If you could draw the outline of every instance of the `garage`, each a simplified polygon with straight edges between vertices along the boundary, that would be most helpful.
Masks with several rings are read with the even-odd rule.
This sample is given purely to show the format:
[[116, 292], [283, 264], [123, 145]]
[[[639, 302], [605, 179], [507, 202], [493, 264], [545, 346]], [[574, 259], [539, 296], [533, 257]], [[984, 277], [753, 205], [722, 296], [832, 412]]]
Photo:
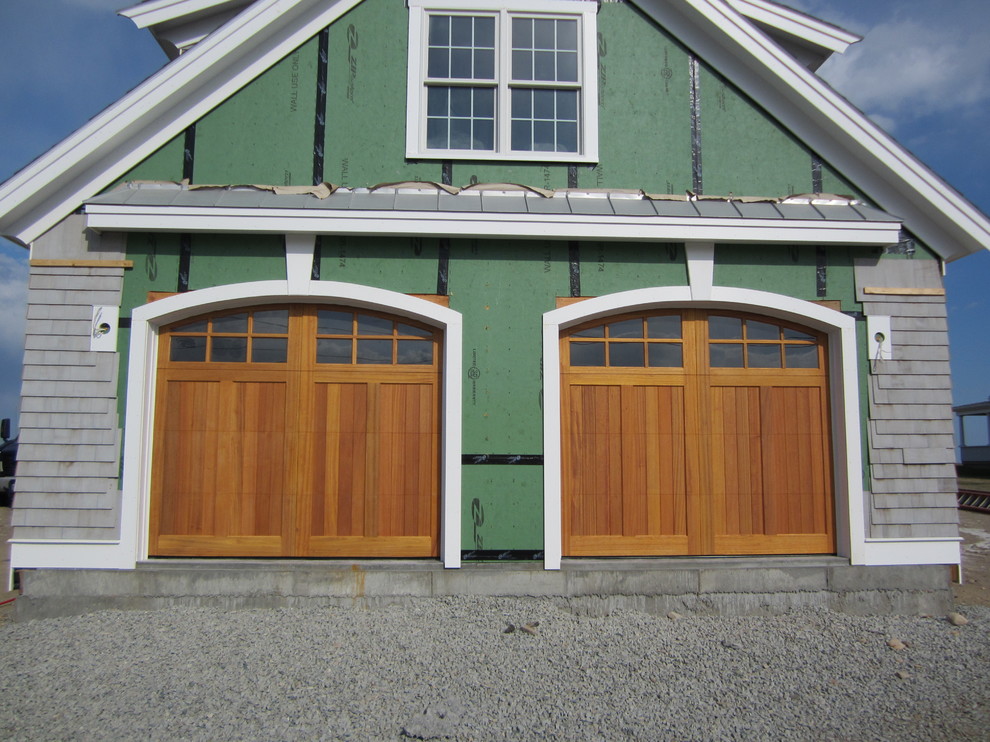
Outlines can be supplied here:
[[814, 330], [761, 315], [696, 309], [616, 316], [579, 324], [561, 334], [562, 546], [564, 556], [732, 555], [753, 554], [834, 554], [835, 548], [826, 336]]
[[188, 319], [161, 328], [158, 349], [149, 540], [149, 556], [252, 557], [429, 557], [438, 556], [440, 367], [442, 333], [435, 328], [400, 317], [342, 306], [285, 304], [224, 311]]

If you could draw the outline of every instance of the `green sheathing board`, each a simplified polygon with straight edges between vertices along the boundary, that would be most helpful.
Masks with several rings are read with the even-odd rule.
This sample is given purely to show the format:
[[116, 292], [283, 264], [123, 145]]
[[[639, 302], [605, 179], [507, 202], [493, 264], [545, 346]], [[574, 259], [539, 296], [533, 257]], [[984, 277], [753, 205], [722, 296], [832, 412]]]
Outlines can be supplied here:
[[171, 140], [116, 181], [106, 191], [112, 190], [122, 182], [140, 180], [149, 180], [180, 181], [183, 176], [184, 144], [185, 134], [181, 134]]
[[701, 145], [704, 193], [714, 195], [784, 196], [812, 192], [811, 169], [812, 154], [751, 101], [702, 64], [700, 75]]
[[598, 19], [599, 148], [600, 161], [592, 173], [579, 172], [579, 187], [640, 188], [649, 192], [682, 193], [692, 185], [690, 89], [688, 79], [689, 64], [687, 52], [630, 4], [601, 4]]
[[451, 168], [451, 181], [453, 185], [461, 187], [476, 183], [515, 183], [553, 190], [568, 187], [568, 166], [559, 164], [521, 163], [504, 163], [479, 161], [475, 162], [453, 161]]
[[228, 284], [265, 280], [286, 280], [284, 237], [280, 235], [219, 235], [194, 235], [192, 239], [189, 276], [189, 289], [193, 290]]
[[[463, 450], [465, 454], [542, 454], [542, 314], [555, 308], [555, 298], [569, 293], [568, 250], [566, 243], [534, 241], [493, 241], [453, 240], [450, 247], [449, 274], [450, 307], [463, 314], [464, 330]], [[527, 465], [469, 465], [463, 467], [464, 518], [471, 519], [471, 501], [476, 498], [486, 514], [483, 549], [542, 549], [542, 467]], [[473, 524], [464, 531], [463, 548], [474, 549]]]
[[316, 74], [318, 59], [318, 41], [315, 37], [286, 57], [197, 122], [193, 178], [195, 183], [311, 185], [313, 177], [313, 145], [316, 97]]
[[320, 279], [353, 283], [405, 293], [422, 294], [436, 294], [437, 283], [439, 243], [437, 239], [338, 236], [322, 238], [320, 269]]
[[344, 186], [355, 187], [410, 180], [441, 181], [441, 165], [439, 161], [405, 161], [406, 88], [408, 13], [402, 0], [366, 0], [330, 26], [325, 159], [325, 180]]
[[462, 467], [462, 548], [468, 550], [541, 550], [544, 544], [543, 521], [543, 467], [526, 465], [472, 465]]
[[599, 296], [626, 290], [658, 286], [681, 286], [689, 284], [683, 246], [678, 244], [630, 243], [609, 243], [591, 242], [579, 244], [581, 276], [581, 296]]

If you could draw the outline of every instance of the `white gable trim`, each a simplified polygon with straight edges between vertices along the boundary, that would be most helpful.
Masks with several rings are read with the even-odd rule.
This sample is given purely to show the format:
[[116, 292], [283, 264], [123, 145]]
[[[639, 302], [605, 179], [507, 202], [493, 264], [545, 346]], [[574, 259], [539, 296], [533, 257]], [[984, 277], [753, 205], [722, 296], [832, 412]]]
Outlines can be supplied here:
[[5, 183], [0, 186], [0, 232], [26, 245], [39, 237], [88, 198], [124, 174], [304, 42], [358, 4], [362, 0], [258, 0], [210, 36], [165, 67]]
[[833, 53], [843, 53], [852, 44], [862, 40], [862, 37], [808, 15], [766, 0], [727, 0], [734, 9], [751, 20], [776, 29], [786, 34]]
[[881, 208], [904, 219], [906, 226], [948, 262], [990, 247], [990, 220], [983, 214], [820, 79], [800, 65], [723, 0], [633, 0], [644, 12], [767, 110], [802, 141], [877, 202]]

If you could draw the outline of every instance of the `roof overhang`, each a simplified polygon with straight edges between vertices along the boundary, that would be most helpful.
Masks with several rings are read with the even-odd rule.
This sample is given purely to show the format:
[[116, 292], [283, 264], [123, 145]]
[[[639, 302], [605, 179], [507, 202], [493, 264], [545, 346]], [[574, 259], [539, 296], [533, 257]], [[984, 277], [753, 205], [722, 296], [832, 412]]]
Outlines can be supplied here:
[[92, 200], [85, 205], [86, 225], [94, 230], [132, 232], [319, 234], [479, 238], [731, 243], [744, 244], [835, 244], [885, 247], [899, 242], [901, 225], [898, 219], [855, 203], [806, 199], [750, 202], [670, 200], [626, 193], [560, 192], [549, 195], [523, 190], [465, 190], [455, 193], [429, 188], [338, 189], [326, 198], [305, 194], [280, 195], [265, 189], [197, 189], [162, 187], [119, 190]]
[[148, 28], [170, 59], [174, 59], [223, 25], [254, 0], [148, 0], [137, 5], [118, 11], [118, 14], [133, 21], [138, 28]]
[[[46, 232], [87, 199], [108, 186], [291, 51], [358, 4], [361, 0], [256, 0], [206, 38], [0, 186], [0, 234], [26, 245]], [[630, 0], [753, 99], [884, 210], [900, 215], [906, 228], [946, 260], [954, 260], [990, 246], [990, 220], [833, 91], [724, 0]], [[192, 8], [192, 3], [210, 0], [156, 0], [163, 6]], [[759, 3], [747, 0], [754, 9]]]

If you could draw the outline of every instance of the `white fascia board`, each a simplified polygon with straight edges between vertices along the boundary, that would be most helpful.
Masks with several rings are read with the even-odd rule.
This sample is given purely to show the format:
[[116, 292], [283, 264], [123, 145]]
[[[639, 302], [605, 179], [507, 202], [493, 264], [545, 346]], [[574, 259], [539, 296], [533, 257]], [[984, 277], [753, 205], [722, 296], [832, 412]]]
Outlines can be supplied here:
[[866, 539], [861, 559], [853, 559], [851, 564], [869, 566], [920, 565], [961, 565], [961, 538], [949, 537], [948, 538], [886, 539]]
[[252, 0], [154, 0], [117, 11], [117, 14], [133, 21], [138, 28], [145, 28], [176, 20], [220, 6], [231, 5], [244, 5]]
[[937, 175], [927, 168], [835, 91], [785, 53], [722, 0], [682, 0], [676, 4], [661, 0], [634, 0], [645, 13], [761, 105], [797, 137], [877, 202], [882, 209], [902, 217], [907, 228], [948, 262], [990, 247], [990, 220]]
[[487, 213], [334, 210], [211, 208], [90, 205], [86, 207], [86, 227], [99, 231], [230, 233], [328, 234], [431, 235], [482, 238], [584, 239], [627, 241], [706, 241], [724, 243], [801, 243], [887, 246], [899, 242], [900, 222], [658, 217], [636, 217]]
[[319, 31], [358, 4], [362, 0], [258, 0], [232, 20], [185, 53], [0, 186], [0, 233], [26, 245], [32, 242], [93, 195], [140, 162]]
[[736, 11], [753, 21], [775, 28], [790, 36], [801, 39], [813, 45], [834, 53], [843, 53], [852, 44], [862, 40], [862, 37], [808, 15], [765, 0], [726, 0]]

